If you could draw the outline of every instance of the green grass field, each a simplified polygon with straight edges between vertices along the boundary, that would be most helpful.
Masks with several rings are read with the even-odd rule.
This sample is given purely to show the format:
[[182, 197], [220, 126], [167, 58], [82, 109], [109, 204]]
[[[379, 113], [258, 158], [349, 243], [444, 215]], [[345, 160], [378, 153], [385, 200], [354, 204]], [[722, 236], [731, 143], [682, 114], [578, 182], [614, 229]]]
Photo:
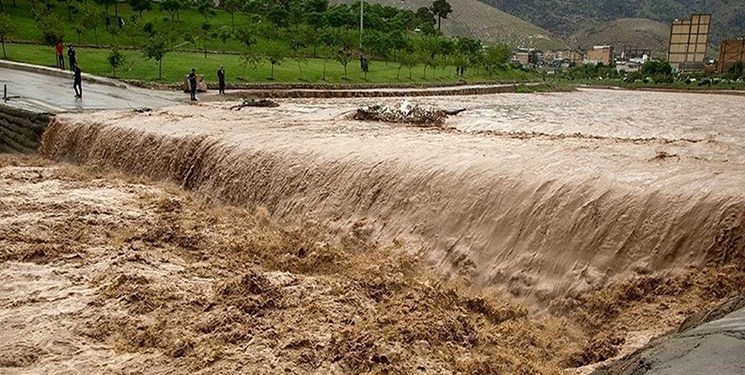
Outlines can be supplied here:
[[[226, 67], [228, 83], [255, 82], [304, 83], [388, 83], [393, 84], [428, 83], [432, 84], [457, 82], [461, 78], [455, 76], [455, 67], [450, 67], [434, 71], [421, 65], [410, 69], [404, 68], [399, 71], [399, 64], [394, 62], [370, 61], [370, 71], [366, 76], [360, 71], [358, 59], [349, 62], [346, 77], [342, 65], [333, 59], [306, 58], [299, 64], [295, 59], [288, 57], [279, 65], [275, 65], [274, 79], [271, 80], [271, 65], [265, 57], [256, 68], [242, 66], [239, 54], [245, 48], [236, 40], [232, 39], [225, 42], [215, 39], [208, 40], [207, 47], [208, 51], [226, 51], [226, 54], [208, 54], [206, 58], [200, 50], [204, 47], [203, 40], [199, 39], [200, 27], [205, 18], [194, 9], [180, 10], [178, 21], [163, 19], [171, 15], [157, 9], [159, 4], [153, 3], [154, 10], [144, 12], [137, 26], [130, 20], [134, 13], [126, 3], [120, 3], [118, 7], [119, 13], [126, 21], [125, 29], [139, 27], [147, 21], [152, 21], [160, 27], [173, 28], [174, 34], [179, 36], [170, 47], [180, 52], [169, 51], [163, 60], [162, 80], [158, 80], [158, 64], [153, 60], [149, 60], [136, 47], [147, 43], [143, 36], [131, 36], [125, 32], [111, 33], [106, 31], [103, 18], [96, 32], [91, 29], [77, 35], [64, 3], [53, 1], [53, 10], [65, 26], [65, 43], [103, 46], [118, 45], [129, 49], [121, 49], [126, 61], [116, 72], [118, 78], [147, 81], [180, 82], [192, 67], [205, 76], [207, 82], [216, 82], [216, 72], [220, 64]], [[55, 66], [54, 47], [28, 43], [40, 43], [42, 37], [33, 15], [31, 0], [17, 0], [17, 7], [6, 1], [5, 9], [15, 29], [7, 38], [11, 41], [18, 41], [26, 43], [7, 43], [6, 47], [9, 60], [48, 66]], [[84, 72], [102, 76], [115, 76], [107, 58], [111, 51], [107, 48], [82, 48], [78, 47], [78, 61]], [[534, 75], [522, 71], [509, 69], [489, 75], [483, 74], [476, 68], [470, 68], [465, 76], [466, 81], [527, 81], [535, 79]], [[231, 15], [224, 10], [216, 9], [216, 14], [209, 19], [213, 31], [232, 29]], [[235, 13], [235, 23], [237, 28], [253, 22], [249, 14]], [[259, 37], [253, 51], [261, 55], [268, 41]], [[75, 3], [77, 7], [88, 7], [104, 12], [104, 8], [98, 6], [92, 1]], [[107, 11], [112, 18], [112, 28], [117, 29], [113, 6]], [[190, 33], [198, 37], [194, 43], [187, 42], [184, 36]], [[312, 55], [313, 50], [302, 51], [306, 55]], [[37, 6], [45, 3], [39, 0], [34, 0]]]
[[[348, 66], [348, 76], [345, 80], [343, 66], [335, 60], [307, 59], [299, 63], [290, 58], [275, 66], [274, 81], [270, 80], [271, 66], [267, 59], [262, 59], [260, 66], [254, 70], [250, 67], [244, 70], [239, 55], [210, 55], [206, 58], [201, 53], [173, 52], [167, 54], [163, 60], [163, 82], [171, 83], [180, 82], [193, 66], [209, 82], [217, 81], [216, 72], [220, 64], [225, 65], [228, 83], [250, 82], [315, 83], [391, 83], [395, 84], [422, 83], [446, 83], [458, 81], [454, 66], [434, 71], [428, 67], [424, 79], [424, 65], [411, 69], [411, 80], [407, 68], [400, 69], [400, 78], [397, 78], [399, 63], [375, 61], [371, 62], [370, 71], [366, 77], [360, 70], [358, 61], [352, 60]], [[141, 52], [134, 50], [122, 50], [125, 57], [125, 65], [117, 70], [117, 78], [151, 81], [158, 81], [158, 66], [154, 60], [148, 60]], [[55, 66], [55, 55], [53, 47], [36, 45], [14, 44], [7, 44], [8, 60], [47, 66]], [[77, 48], [78, 62], [84, 72], [101, 76], [114, 76], [113, 71], [107, 60], [110, 49]], [[534, 77], [528, 73], [517, 70], [506, 70], [490, 76], [479, 74], [474, 68], [466, 72], [466, 80], [473, 82], [478, 81], [530, 81]], [[326, 81], [323, 80], [324, 64], [326, 68]]]

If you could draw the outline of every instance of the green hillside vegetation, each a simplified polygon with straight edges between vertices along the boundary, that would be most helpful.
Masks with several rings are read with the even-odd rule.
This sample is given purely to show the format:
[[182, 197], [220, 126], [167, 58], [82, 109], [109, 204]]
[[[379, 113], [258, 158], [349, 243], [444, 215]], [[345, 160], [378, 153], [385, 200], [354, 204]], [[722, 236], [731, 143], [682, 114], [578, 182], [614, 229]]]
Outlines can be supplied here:
[[[7, 50], [8, 58], [29, 63], [53, 65], [53, 44], [59, 39], [91, 48], [79, 49], [79, 60], [88, 73], [114, 75], [134, 79], [179, 81], [183, 71], [193, 66], [209, 72], [222, 62], [231, 69], [233, 79], [240, 77], [248, 81], [315, 82], [400, 82], [528, 79], [528, 73], [514, 69], [507, 63], [511, 55], [510, 48], [503, 44], [483, 45], [475, 39], [445, 37], [436, 28], [436, 21], [430, 10], [424, 16], [413, 11], [374, 4], [366, 5], [365, 26], [361, 50], [358, 26], [358, 8], [344, 4], [330, 6], [326, 0], [230, 2], [235, 0], [225, 0], [218, 9], [211, 0], [198, 0], [189, 4], [174, 0], [166, 0], [160, 3], [138, 0], [121, 3], [104, 0], [48, 2], [37, 0], [16, 0], [16, 5], [4, 4], [4, 17], [0, 17], [0, 28], [9, 44]], [[369, 72], [361, 72], [359, 60], [362, 53], [372, 61]], [[451, 75], [457, 65], [467, 68], [464, 76]], [[125, 26], [119, 30], [116, 14], [124, 18]], [[104, 19], [108, 16], [112, 26], [108, 31]]]
[[[488, 42], [494, 42], [505, 43], [514, 47], [535, 47], [545, 49], [556, 49], [567, 48], [565, 41], [542, 28], [476, 0], [449, 0], [453, 11], [446, 19], [442, 19], [442, 30], [445, 35], [458, 36], [473, 38]], [[414, 11], [422, 7], [431, 7], [431, 0], [370, 0], [371, 3], [407, 9]], [[334, 0], [330, 2], [338, 4], [352, 4], [355, 0]]]

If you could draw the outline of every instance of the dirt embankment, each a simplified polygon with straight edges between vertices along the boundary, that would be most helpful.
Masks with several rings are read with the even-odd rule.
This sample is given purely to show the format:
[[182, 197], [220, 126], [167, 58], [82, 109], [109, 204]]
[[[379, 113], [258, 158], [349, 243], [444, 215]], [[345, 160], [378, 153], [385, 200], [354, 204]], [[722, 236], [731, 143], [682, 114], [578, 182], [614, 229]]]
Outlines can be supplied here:
[[264, 209], [247, 210], [212, 204], [169, 184], [156, 185], [95, 167], [84, 169], [33, 158], [0, 156], [0, 369], [18, 374], [49, 373], [74, 368], [78, 371], [139, 374], [196, 373], [314, 374], [389, 373], [547, 374], [608, 358], [622, 350], [630, 332], [656, 332], [677, 325], [684, 317], [739, 289], [745, 279], [741, 263], [687, 272], [673, 278], [640, 275], [613, 288], [584, 295], [573, 304], [555, 305], [551, 316], [537, 317], [527, 308], [497, 293], [474, 291], [461, 277], [445, 281], [416, 256], [408, 255], [395, 245], [373, 247], [369, 231], [357, 226], [342, 238], [306, 220], [276, 225]]

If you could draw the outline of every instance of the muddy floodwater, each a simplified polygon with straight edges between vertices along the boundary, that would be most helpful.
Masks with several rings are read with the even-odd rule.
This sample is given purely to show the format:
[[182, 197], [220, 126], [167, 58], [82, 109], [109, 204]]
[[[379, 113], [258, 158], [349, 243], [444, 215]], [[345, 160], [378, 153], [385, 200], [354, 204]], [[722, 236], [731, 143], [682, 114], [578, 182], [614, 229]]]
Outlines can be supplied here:
[[[234, 103], [179, 105], [142, 113], [131, 110], [60, 114], [46, 131], [40, 153], [48, 160], [4, 160], [0, 167], [0, 189], [18, 199], [1, 199], [0, 204], [17, 218], [6, 217], [5, 240], [14, 245], [2, 255], [9, 264], [0, 277], [19, 286], [32, 277], [49, 279], [47, 284], [4, 292], [0, 316], [16, 325], [29, 313], [39, 327], [55, 326], [43, 313], [64, 305], [70, 313], [57, 318], [66, 343], [85, 337], [84, 345], [57, 353], [45, 335], [19, 346], [0, 346], [0, 365], [32, 369], [57, 369], [46, 353], [55, 353], [69, 365], [150, 371], [155, 364], [171, 372], [340, 373], [554, 373], [595, 364], [634, 349], [741, 288], [745, 266], [745, 96], [582, 90], [566, 93], [414, 98], [411, 103], [466, 110], [437, 128], [352, 120], [351, 114], [361, 105], [399, 103], [397, 99], [282, 99], [278, 108], [229, 109]], [[2, 362], [3, 353], [15, 353], [24, 360]], [[46, 296], [42, 304], [29, 302], [39, 294]], [[16, 229], [28, 226], [30, 241]], [[49, 233], [47, 243], [31, 233]], [[24, 336], [20, 327], [5, 336]], [[79, 164], [60, 169], [54, 162]], [[69, 197], [57, 201], [49, 191]]]

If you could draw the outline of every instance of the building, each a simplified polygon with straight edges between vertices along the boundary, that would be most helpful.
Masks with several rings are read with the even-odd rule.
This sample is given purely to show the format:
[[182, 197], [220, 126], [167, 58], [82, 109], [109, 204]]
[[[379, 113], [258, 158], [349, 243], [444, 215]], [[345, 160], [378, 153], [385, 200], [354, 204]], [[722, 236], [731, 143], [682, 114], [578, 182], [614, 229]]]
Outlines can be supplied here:
[[630, 73], [639, 72], [641, 69], [642, 64], [637, 62], [631, 61], [618, 61], [620, 62], [616, 62], [616, 71], [620, 73]]
[[711, 14], [693, 14], [690, 20], [676, 20], [672, 23], [671, 28], [670, 41], [668, 55], [668, 62], [677, 70], [704, 70], [709, 35], [711, 23]]
[[534, 65], [538, 64], [538, 63], [541, 58], [542, 52], [533, 48], [518, 48], [515, 52], [512, 60], [522, 66]]
[[733, 65], [734, 65], [738, 62], [745, 62], [745, 37], [738, 39], [734, 39], [724, 40], [721, 45], [719, 58], [717, 68], [717, 73], [725, 73], [729, 71]]
[[584, 61], [585, 64], [592, 64], [596, 65], [600, 63], [607, 65], [611, 65], [614, 61], [614, 50], [612, 46], [594, 46], [593, 49], [589, 50]]
[[625, 61], [633, 62], [638, 64], [642, 64], [650, 60], [652, 53], [651, 49], [646, 49], [626, 46], [620, 56], [620, 60]]

